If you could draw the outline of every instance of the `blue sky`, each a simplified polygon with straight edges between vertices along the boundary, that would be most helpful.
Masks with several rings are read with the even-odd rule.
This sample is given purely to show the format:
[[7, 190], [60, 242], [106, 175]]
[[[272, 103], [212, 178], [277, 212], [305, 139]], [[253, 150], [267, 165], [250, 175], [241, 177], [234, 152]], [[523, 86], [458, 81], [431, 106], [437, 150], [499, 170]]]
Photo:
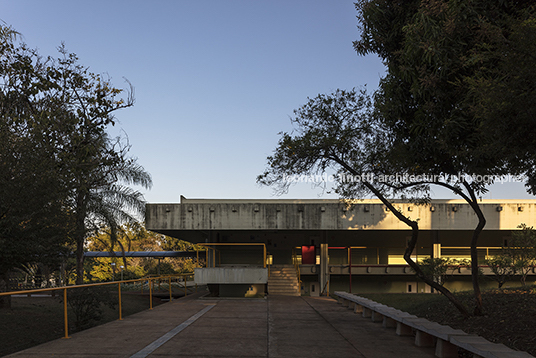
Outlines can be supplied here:
[[[122, 1], [116, 0], [69, 1], [11, 0], [0, 2], [0, 19], [22, 33], [27, 44], [38, 49], [42, 55], [57, 55], [56, 47], [64, 42], [68, 50], [77, 54], [81, 64], [89, 67], [91, 72], [108, 74], [116, 87], [123, 87], [125, 77], [135, 86], [135, 106], [117, 113], [118, 124], [109, 131], [113, 134], [126, 133], [132, 146], [131, 152], [153, 177], [153, 188], [144, 195], [149, 202], [178, 202], [181, 195], [192, 198], [273, 198], [272, 188], [257, 186], [255, 179], [265, 168], [266, 158], [276, 147], [279, 132], [291, 130], [290, 117], [293, 111], [318, 94], [367, 85], [368, 89], [375, 89], [385, 69], [375, 56], [359, 57], [353, 49], [351, 42], [359, 37], [353, 0], [288, 0], [284, 1], [236, 0], [215, 1], [191, 0]], [[496, 184], [485, 198], [531, 198], [519, 184]], [[335, 198], [304, 183], [291, 188], [282, 198]], [[433, 193], [436, 198], [454, 198], [452, 194], [437, 188]]]

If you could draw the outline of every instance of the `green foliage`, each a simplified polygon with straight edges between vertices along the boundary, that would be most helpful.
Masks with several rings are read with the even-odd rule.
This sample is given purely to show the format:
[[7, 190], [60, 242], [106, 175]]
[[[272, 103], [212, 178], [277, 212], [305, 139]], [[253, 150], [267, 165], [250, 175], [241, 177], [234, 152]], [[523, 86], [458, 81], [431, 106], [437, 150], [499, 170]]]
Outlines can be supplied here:
[[499, 255], [485, 260], [485, 264], [489, 266], [494, 275], [493, 278], [498, 284], [498, 288], [501, 288], [506, 282], [510, 280], [515, 273], [515, 269], [511, 257], [504, 255]]
[[177, 273], [174, 268], [171, 262], [167, 261], [160, 260], [160, 262], [155, 265], [151, 265], [151, 266], [148, 271], [148, 274], [155, 275], [170, 275], [175, 274]]
[[494, 274], [493, 279], [498, 282], [498, 287], [501, 288], [505, 282], [513, 278], [513, 276], [518, 275], [523, 286], [526, 286], [526, 278], [536, 264], [536, 233], [533, 228], [521, 223], [518, 231], [513, 231], [511, 239], [509, 239], [508, 245], [503, 247], [499, 255], [486, 260], [486, 263], [490, 268]]
[[204, 250], [203, 247], [180, 239], [167, 236], [161, 235], [160, 239], [160, 243], [162, 250], [167, 251], [187, 251]]
[[512, 232], [512, 237], [508, 246], [503, 247], [501, 255], [511, 261], [513, 271], [516, 275], [520, 275], [520, 279], [523, 286], [526, 284], [526, 278], [529, 273], [536, 264], [536, 233], [533, 227], [529, 227], [524, 224], [519, 225], [520, 230]]
[[[376, 53], [389, 69], [376, 93], [374, 106], [378, 120], [392, 133], [391, 146], [386, 160], [397, 173], [429, 177], [420, 184], [437, 184], [448, 188], [468, 202], [479, 219], [471, 241], [472, 278], [476, 304], [475, 314], [482, 314], [482, 301], [478, 284], [478, 266], [477, 241], [486, 221], [476, 199], [498, 178], [505, 175], [526, 175], [529, 191], [536, 192], [535, 143], [536, 124], [533, 119], [536, 107], [534, 81], [536, 58], [532, 55], [536, 36], [536, 5], [527, 1], [412, 0], [403, 2], [391, 0], [363, 0], [356, 3], [361, 31], [361, 38], [353, 44], [359, 54]], [[406, 187], [415, 183], [394, 182], [395, 187]], [[514, 64], [519, 59], [521, 66]]]
[[103, 307], [107, 306], [113, 309], [116, 307], [117, 301], [117, 297], [110, 292], [110, 287], [104, 286], [98, 287], [87, 287], [68, 290], [68, 304], [71, 308], [75, 317], [75, 328], [78, 330], [82, 330], [91, 327], [101, 320], [103, 315]]
[[[122, 276], [124, 280], [142, 278], [148, 273], [143, 266], [131, 265], [125, 267], [121, 270], [122, 262], [117, 259], [94, 259], [89, 272], [90, 281], [95, 282], [105, 282], [115, 280], [117, 281], [121, 279], [121, 271], [123, 271], [123, 275]], [[115, 267], [110, 264], [113, 260], [115, 263]]]
[[[390, 0], [359, 1], [356, 6], [360, 14], [361, 39], [353, 43], [359, 54], [377, 53], [388, 67], [388, 74], [382, 79], [375, 104], [384, 123], [393, 130], [397, 150], [405, 154], [400, 157], [401, 165], [418, 173], [447, 175], [468, 174], [484, 175], [529, 174], [528, 185], [534, 170], [534, 136], [529, 134], [536, 131], [536, 126], [532, 119], [536, 103], [534, 99], [535, 58], [532, 54], [536, 45], [536, 6], [530, 2], [507, 1], [493, 2], [483, 0], [475, 1], [439, 0], [398, 2]], [[485, 191], [490, 182], [470, 183], [476, 193]]]
[[420, 261], [419, 264], [420, 267], [425, 276], [443, 286], [452, 276], [454, 272], [458, 270], [462, 267], [469, 267], [470, 263], [466, 260], [460, 260], [448, 258], [435, 258], [429, 257]]
[[[343, 197], [350, 198], [362, 197], [371, 194], [371, 188], [367, 184], [374, 184], [384, 195], [393, 194], [393, 189], [386, 180], [374, 181], [384, 175], [393, 174], [385, 158], [391, 145], [389, 132], [374, 117], [371, 98], [364, 89], [355, 90], [338, 90], [330, 94], [320, 94], [295, 111], [295, 115], [291, 120], [294, 127], [293, 132], [283, 132], [273, 155], [268, 157], [268, 166], [265, 172], [257, 177], [257, 181], [262, 184], [274, 186], [279, 194], [286, 192], [290, 186], [296, 182], [295, 178], [300, 175], [309, 176], [321, 175], [327, 172], [333, 173], [334, 185], [332, 189]], [[316, 185], [327, 185], [321, 182]]]
[[84, 245], [87, 234], [105, 222], [112, 230], [112, 237], [121, 223], [135, 220], [135, 215], [145, 212], [142, 193], [129, 187], [135, 184], [148, 189], [151, 185], [151, 177], [128, 153], [130, 147], [126, 139], [110, 138], [106, 132], [107, 127], [115, 124], [115, 112], [133, 105], [132, 87], [129, 82], [127, 90], [114, 88], [108, 78], [90, 72], [79, 63], [76, 55], [68, 52], [63, 45], [59, 47], [59, 58], [42, 58], [36, 51], [16, 42], [16, 34], [10, 27], [0, 26], [0, 275], [4, 275], [18, 264], [30, 261], [45, 263], [49, 266], [60, 265], [54, 259], [65, 255], [65, 244], [76, 244], [78, 283], [83, 281], [82, 259]]
[[[95, 251], [121, 252], [132, 251], [192, 251], [201, 247], [185, 241], [152, 232], [145, 229], [144, 225], [138, 222], [124, 224], [116, 229], [113, 236], [110, 227], [103, 227], [94, 235], [87, 239], [89, 251]], [[124, 266], [123, 275], [125, 279], [142, 277], [148, 274], [157, 274], [160, 262], [160, 274], [170, 274], [192, 272], [197, 265], [196, 259], [174, 258], [155, 259], [151, 258], [128, 258], [120, 256], [113, 258], [86, 259], [86, 264], [91, 263], [86, 269], [90, 274], [90, 280], [110, 281], [113, 277], [113, 271], [111, 263], [115, 262], [115, 279], [118, 280], [120, 276], [120, 265]]]
[[31, 261], [57, 265], [57, 258], [66, 253], [64, 246], [68, 241], [69, 227], [69, 218], [65, 209], [66, 193], [60, 173], [55, 150], [58, 139], [55, 132], [48, 128], [48, 110], [44, 110], [48, 99], [41, 95], [43, 91], [53, 91], [54, 86], [50, 83], [45, 67], [47, 61], [40, 58], [36, 52], [16, 43], [16, 34], [10, 27], [0, 26], [0, 217], [0, 277], [5, 279], [7, 272], [20, 265]]

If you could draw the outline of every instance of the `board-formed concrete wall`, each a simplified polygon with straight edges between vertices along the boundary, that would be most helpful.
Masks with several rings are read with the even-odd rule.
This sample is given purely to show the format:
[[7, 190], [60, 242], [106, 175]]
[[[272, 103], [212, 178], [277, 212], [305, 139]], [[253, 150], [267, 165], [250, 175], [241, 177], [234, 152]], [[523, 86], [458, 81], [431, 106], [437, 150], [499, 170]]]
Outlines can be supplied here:
[[195, 268], [194, 275], [195, 284], [266, 284], [268, 281], [268, 269], [260, 267], [216, 267], [214, 268]]
[[[408, 230], [407, 226], [399, 220], [378, 200], [354, 200], [351, 206], [341, 200], [229, 200], [183, 199], [180, 204], [147, 204], [146, 217], [147, 228], [152, 231], [211, 230]], [[395, 206], [413, 220], [418, 219], [420, 230], [473, 230], [479, 222], [471, 207], [464, 200], [433, 200], [428, 205], [417, 205], [407, 202], [395, 201]], [[515, 230], [521, 222], [532, 227], [536, 218], [536, 200], [481, 200], [479, 204], [485, 215], [487, 222], [484, 230]]]

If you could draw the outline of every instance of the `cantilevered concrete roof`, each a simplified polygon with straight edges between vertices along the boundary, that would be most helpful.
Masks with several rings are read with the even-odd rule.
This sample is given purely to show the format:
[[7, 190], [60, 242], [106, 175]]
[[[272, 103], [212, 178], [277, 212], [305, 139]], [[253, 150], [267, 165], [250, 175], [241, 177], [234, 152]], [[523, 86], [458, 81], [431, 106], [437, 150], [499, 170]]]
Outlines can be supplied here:
[[[187, 231], [229, 230], [408, 230], [407, 226], [395, 217], [389, 209], [378, 200], [352, 200], [348, 206], [349, 201], [338, 200], [268, 199], [255, 200], [247, 199], [187, 199], [181, 196], [181, 202], [176, 204], [147, 204], [146, 217], [146, 225], [149, 230], [172, 235]], [[394, 200], [395, 206], [413, 220], [418, 220], [420, 229], [425, 230], [473, 230], [479, 222], [471, 207], [463, 200], [433, 200], [427, 205], [417, 205], [406, 201]], [[536, 218], [536, 200], [480, 200], [479, 204], [487, 220], [485, 230], [515, 230], [522, 222], [532, 227]]]

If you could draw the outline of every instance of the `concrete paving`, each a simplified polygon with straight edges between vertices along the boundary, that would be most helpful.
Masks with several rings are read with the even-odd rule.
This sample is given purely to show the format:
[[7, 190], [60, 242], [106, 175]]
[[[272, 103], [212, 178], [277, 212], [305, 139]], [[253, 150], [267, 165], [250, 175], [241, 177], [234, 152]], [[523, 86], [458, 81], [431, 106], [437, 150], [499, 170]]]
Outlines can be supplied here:
[[369, 357], [380, 358], [384, 357], [419, 358], [434, 357], [434, 349], [415, 347], [413, 337], [398, 337], [392, 329], [388, 329], [341, 306], [335, 300], [328, 298], [273, 296], [268, 299], [200, 299], [199, 294], [180, 299], [128, 317], [121, 321], [115, 321], [74, 334], [70, 339], [62, 339], [53, 341], [13, 354], [7, 357], [134, 357], [246, 357]]

